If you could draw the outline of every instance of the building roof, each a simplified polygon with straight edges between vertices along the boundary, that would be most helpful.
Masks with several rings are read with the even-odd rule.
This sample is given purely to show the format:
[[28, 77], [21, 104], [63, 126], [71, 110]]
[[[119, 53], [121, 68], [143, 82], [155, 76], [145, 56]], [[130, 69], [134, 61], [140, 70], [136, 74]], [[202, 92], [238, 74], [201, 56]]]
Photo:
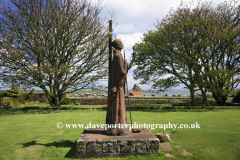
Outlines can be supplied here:
[[141, 95], [141, 93], [139, 92], [130, 92], [134, 95]]

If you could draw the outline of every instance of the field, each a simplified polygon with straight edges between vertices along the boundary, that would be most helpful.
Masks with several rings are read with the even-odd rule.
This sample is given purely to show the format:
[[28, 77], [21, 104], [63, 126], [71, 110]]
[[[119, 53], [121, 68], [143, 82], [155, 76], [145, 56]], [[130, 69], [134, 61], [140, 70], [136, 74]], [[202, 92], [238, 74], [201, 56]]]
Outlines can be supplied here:
[[[83, 131], [83, 128], [67, 128], [57, 129], [56, 124], [61, 121], [64, 124], [83, 124], [86, 126], [90, 122], [93, 124], [104, 124], [105, 121], [106, 111], [102, 110], [58, 110], [54, 111], [48, 110], [30, 110], [24, 111], [12, 109], [8, 110], [0, 109], [0, 159], [71, 159], [75, 157], [75, 143]], [[137, 111], [132, 111], [133, 122], [140, 124], [170, 124], [194, 124], [197, 122], [200, 124], [200, 128], [196, 129], [168, 129], [164, 130], [160, 128], [151, 130], [154, 134], [164, 132], [171, 133], [171, 140], [170, 144], [174, 150], [170, 151], [160, 150], [160, 153], [156, 154], [152, 154], [145, 157], [139, 157], [130, 156], [122, 159], [170, 159], [163, 156], [166, 153], [171, 153], [178, 159], [239, 159], [240, 155], [240, 109], [215, 109], [213, 110], [200, 109], [196, 110], [179, 110]], [[194, 155], [185, 157], [181, 155], [182, 149], [185, 149]], [[174, 147], [173, 144], [180, 144], [179, 148]], [[121, 159], [119, 158], [105, 158], [108, 159]]]

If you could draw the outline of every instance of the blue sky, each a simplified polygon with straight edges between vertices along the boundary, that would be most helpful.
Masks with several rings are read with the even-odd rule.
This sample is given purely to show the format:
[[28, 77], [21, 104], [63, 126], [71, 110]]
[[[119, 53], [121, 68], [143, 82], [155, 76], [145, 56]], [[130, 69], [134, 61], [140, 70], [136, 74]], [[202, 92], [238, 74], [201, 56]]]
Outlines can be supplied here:
[[[106, 17], [107, 21], [111, 19], [111, 15], [110, 13], [114, 12], [113, 26], [114, 28], [113, 35], [122, 40], [124, 47], [122, 51], [122, 55], [124, 49], [126, 54], [126, 58], [129, 63], [131, 59], [132, 47], [135, 43], [140, 42], [142, 37], [145, 32], [146, 34], [148, 30], [155, 29], [155, 25], [158, 19], [160, 22], [167, 15], [171, 8], [176, 9], [179, 4], [180, 4], [182, 0], [118, 0], [120, 1], [112, 0], [103, 0], [101, 4], [104, 7], [101, 13], [103, 18]], [[134, 80], [132, 73], [135, 67], [137, 66], [133, 66], [129, 71], [128, 78], [128, 88], [131, 90], [134, 84], [139, 84], [140, 80]], [[151, 89], [151, 84], [149, 85], [140, 85], [141, 88], [145, 90]], [[215, 4], [217, 4], [225, 1], [223, 0], [212, 0], [207, 2], [212, 2]], [[183, 90], [184, 85], [179, 86], [171, 89], [178, 90]], [[107, 87], [107, 81], [100, 81], [99, 84], [103, 84]], [[197, 4], [196, 0], [192, 4]], [[96, 0], [92, 0], [95, 4]], [[187, 0], [182, 2], [188, 2]], [[204, 0], [201, 1], [205, 2]], [[114, 24], [117, 23], [117, 25]]]
[[[118, 1], [114, 0], [103, 0], [102, 5], [105, 6], [102, 12], [103, 17], [109, 19], [111, 18], [110, 13], [114, 12], [115, 20], [113, 23], [117, 23], [117, 25], [114, 29], [114, 34], [117, 38], [121, 39], [124, 45], [124, 49], [126, 53], [126, 58], [129, 63], [131, 59], [132, 47], [135, 43], [140, 42], [142, 37], [145, 32], [146, 34], [148, 30], [155, 29], [155, 25], [158, 19], [160, 22], [167, 15], [171, 8], [176, 9], [180, 4], [182, 0], [122, 0]], [[133, 66], [128, 75], [128, 83], [129, 89], [133, 89], [132, 88], [134, 84], [139, 84], [140, 81], [138, 79], [137, 81], [133, 79], [132, 72], [136, 66]], [[140, 85], [141, 88], [145, 90], [151, 89], [151, 85]], [[223, 0], [213, 0], [207, 2], [213, 2], [215, 5], [225, 1]], [[171, 89], [178, 90], [183, 90], [184, 85], [179, 86]], [[192, 5], [199, 3], [195, 0]], [[107, 82], [102, 82], [103, 84], [107, 86]], [[187, 0], [182, 2], [188, 2]], [[201, 1], [204, 2], [206, 1]], [[123, 50], [122, 53], [123, 55]]]

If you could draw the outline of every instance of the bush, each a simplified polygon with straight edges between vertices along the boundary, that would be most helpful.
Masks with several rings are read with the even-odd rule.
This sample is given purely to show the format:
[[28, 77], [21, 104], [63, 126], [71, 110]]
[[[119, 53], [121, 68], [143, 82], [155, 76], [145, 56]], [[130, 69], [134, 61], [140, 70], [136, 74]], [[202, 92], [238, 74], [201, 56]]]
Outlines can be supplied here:
[[180, 100], [176, 100], [175, 99], [174, 104], [184, 103]]
[[21, 98], [13, 98], [13, 104], [14, 106], [18, 106], [22, 104], [25, 104], [25, 100]]
[[7, 97], [22, 98], [24, 97], [24, 94], [22, 90], [18, 90], [20, 89], [16, 87], [10, 90], [7, 90], [6, 89], [5, 94]]
[[3, 98], [2, 99], [2, 106], [8, 106], [13, 102], [13, 98], [9, 97], [5, 97]]
[[61, 105], [67, 105], [71, 103], [71, 102], [70, 98], [66, 97], [67, 98], [63, 98], [61, 102]]
[[74, 105], [80, 105], [80, 103], [75, 100], [73, 104]]
[[173, 106], [185, 106], [186, 105], [187, 106], [189, 104], [185, 103], [184, 103], [180, 100], [175, 100], [173, 104]]
[[156, 103], [158, 104], [162, 104], [162, 101], [160, 100]]

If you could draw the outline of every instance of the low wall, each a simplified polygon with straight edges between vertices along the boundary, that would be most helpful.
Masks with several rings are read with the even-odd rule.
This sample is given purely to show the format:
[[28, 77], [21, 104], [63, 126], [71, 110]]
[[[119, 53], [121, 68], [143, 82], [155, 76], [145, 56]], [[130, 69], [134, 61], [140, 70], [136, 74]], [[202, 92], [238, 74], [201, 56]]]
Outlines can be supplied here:
[[[107, 103], [108, 99], [106, 98], [70, 98], [72, 104], [73, 103], [76, 101], [80, 103], [80, 105], [107, 105]], [[174, 102], [179, 99], [162, 99], [164, 100], [158, 99], [130, 99], [130, 105], [134, 105], [151, 104], [158, 104], [156, 103], [161, 102], [161, 104], [170, 103], [174, 103]], [[234, 103], [226, 102], [226, 106], [240, 106], [240, 103]], [[126, 106], [128, 105], [128, 101], [126, 98], [125, 101]], [[180, 100], [184, 102], [189, 101], [186, 99], [184, 100]]]
[[[33, 93], [33, 101], [40, 101], [38, 102], [43, 103], [47, 102], [47, 97], [46, 99], [45, 93]], [[66, 93], [65, 95], [64, 93], [63, 98], [66, 97]]]
[[[106, 98], [84, 98], [78, 99], [74, 98], [70, 98], [72, 103], [74, 103], [76, 101], [80, 103], [82, 105], [107, 105], [107, 103], [108, 99]], [[175, 100], [167, 100], [147, 99], [137, 100], [135, 99], [131, 100], [130, 98], [130, 105], [134, 105], [149, 104], [157, 104], [157, 102], [161, 101], [161, 103], [174, 103]], [[128, 100], [125, 100], [125, 104], [128, 105]]]
[[33, 93], [33, 101], [40, 101], [38, 102], [43, 103], [47, 102], [47, 99], [44, 93]]
[[[143, 110], [148, 109], [146, 110], [153, 109], [240, 109], [240, 106], [156, 106], [146, 107], [142, 106], [144, 107], [131, 107], [131, 110]], [[98, 109], [105, 110], [107, 109], [107, 105], [106, 107], [73, 107], [75, 106], [69, 107], [59, 107], [61, 108], [53, 107], [35, 107], [37, 106], [29, 107], [16, 107], [9, 106], [5, 107], [0, 107], [0, 109], [12, 109], [10, 108], [17, 109], [24, 109], [22, 110], [29, 109], [37, 110], [41, 109], [48, 110], [48, 109], [53, 110], [61, 109], [62, 110], [79, 109], [94, 109], [92, 110]], [[128, 105], [126, 108], [127, 109], [129, 109]]]

